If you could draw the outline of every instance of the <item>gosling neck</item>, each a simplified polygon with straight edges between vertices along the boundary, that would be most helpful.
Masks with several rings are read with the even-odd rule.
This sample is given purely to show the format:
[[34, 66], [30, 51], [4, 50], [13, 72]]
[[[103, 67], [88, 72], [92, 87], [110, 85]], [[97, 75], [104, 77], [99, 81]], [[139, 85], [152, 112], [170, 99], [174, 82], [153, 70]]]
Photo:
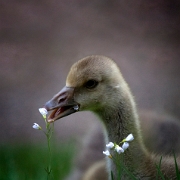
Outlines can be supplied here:
[[[123, 96], [120, 96], [119, 102], [113, 105], [109, 106], [108, 106], [97, 113], [101, 120], [102, 120], [105, 127], [105, 139], [106, 143], [111, 142], [119, 143], [126, 137], [131, 133], [132, 133], [134, 137], [134, 141], [130, 142], [130, 147], [123, 153], [124, 157], [124, 164], [129, 171], [132, 172], [137, 175], [140, 170], [139, 167], [141, 167], [143, 163], [142, 162], [148, 154], [147, 150], [144, 146], [141, 135], [141, 131], [135, 104], [133, 98], [130, 93], [127, 94]], [[108, 168], [114, 173], [112, 174], [117, 174], [116, 166], [115, 165], [112, 160], [109, 160], [110, 167]], [[112, 151], [113, 155], [117, 152]]]
[[113, 104], [109, 103], [105, 103], [107, 105], [95, 112], [99, 117], [102, 121], [105, 127], [105, 130], [107, 134], [106, 141], [109, 142], [109, 141], [118, 143], [123, 140], [126, 136], [132, 133], [137, 144], [139, 147], [139, 143], [144, 144], [142, 142], [141, 129], [138, 117], [135, 103], [133, 98], [130, 92], [126, 92], [123, 96], [121, 92], [121, 94], [118, 98], [118, 100], [116, 99], [112, 100]]

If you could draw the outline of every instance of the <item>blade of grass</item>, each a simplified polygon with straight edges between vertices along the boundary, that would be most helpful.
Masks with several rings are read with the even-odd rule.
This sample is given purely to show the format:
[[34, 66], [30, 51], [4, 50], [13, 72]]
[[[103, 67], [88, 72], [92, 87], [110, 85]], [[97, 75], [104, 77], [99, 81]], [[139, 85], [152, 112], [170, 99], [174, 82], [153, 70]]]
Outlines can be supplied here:
[[161, 170], [162, 156], [161, 157], [159, 163], [159, 165], [156, 165], [157, 170], [157, 174], [156, 179], [158, 180], [160, 176], [162, 179], [162, 180], [166, 180]]
[[176, 172], [176, 176], [177, 180], [180, 180], [179, 168], [178, 167], [176, 159], [175, 153], [173, 153], [174, 157], [175, 165]]
[[111, 180], [114, 180], [113, 172], [111, 170]]

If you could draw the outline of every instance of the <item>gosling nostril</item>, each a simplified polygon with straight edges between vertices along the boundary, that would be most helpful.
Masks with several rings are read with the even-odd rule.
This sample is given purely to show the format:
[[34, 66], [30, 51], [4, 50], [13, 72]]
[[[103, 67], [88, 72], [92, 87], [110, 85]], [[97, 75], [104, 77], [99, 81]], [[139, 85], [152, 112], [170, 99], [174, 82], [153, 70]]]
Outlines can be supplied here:
[[46, 111], [49, 111], [53, 109], [53, 108], [57, 106], [57, 102], [53, 100], [49, 100], [51, 101], [46, 102], [44, 108], [48, 110]]

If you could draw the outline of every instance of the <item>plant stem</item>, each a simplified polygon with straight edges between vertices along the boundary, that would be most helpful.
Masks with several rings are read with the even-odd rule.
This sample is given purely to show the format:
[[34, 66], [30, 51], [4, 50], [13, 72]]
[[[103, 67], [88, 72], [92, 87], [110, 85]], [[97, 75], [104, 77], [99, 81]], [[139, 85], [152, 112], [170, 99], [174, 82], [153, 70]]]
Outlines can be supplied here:
[[54, 122], [52, 128], [51, 125], [45, 118], [46, 126], [46, 130], [45, 134], [47, 139], [48, 151], [48, 159], [49, 157], [48, 161], [48, 165], [46, 169], [47, 175], [47, 180], [51, 177], [52, 168], [51, 167], [52, 153], [51, 148], [51, 144], [50, 140], [52, 136], [54, 127]]

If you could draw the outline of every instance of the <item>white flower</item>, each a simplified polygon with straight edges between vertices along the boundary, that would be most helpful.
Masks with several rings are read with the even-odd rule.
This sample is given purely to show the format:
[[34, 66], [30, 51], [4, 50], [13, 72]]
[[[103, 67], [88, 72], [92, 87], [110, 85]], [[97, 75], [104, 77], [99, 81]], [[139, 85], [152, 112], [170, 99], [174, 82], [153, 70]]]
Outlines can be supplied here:
[[48, 113], [48, 111], [44, 108], [39, 108], [39, 112], [42, 114], [43, 118], [46, 118], [46, 116]]
[[124, 152], [124, 149], [117, 145], [116, 144], [115, 149], [117, 152], [119, 154]]
[[128, 142], [134, 140], [134, 138], [132, 134], [130, 134], [122, 141], [124, 142]]
[[125, 150], [129, 147], [129, 143], [128, 142], [124, 142], [122, 146], [122, 149]]
[[43, 129], [36, 123], [35, 122], [33, 126], [31, 126], [35, 129], [40, 130]]
[[112, 157], [109, 151], [107, 150], [102, 152], [104, 153], [102, 154], [104, 154], [110, 158], [112, 158]]
[[110, 142], [107, 144], [106, 143], [106, 147], [111, 149], [112, 148], [114, 147], [114, 143]]

